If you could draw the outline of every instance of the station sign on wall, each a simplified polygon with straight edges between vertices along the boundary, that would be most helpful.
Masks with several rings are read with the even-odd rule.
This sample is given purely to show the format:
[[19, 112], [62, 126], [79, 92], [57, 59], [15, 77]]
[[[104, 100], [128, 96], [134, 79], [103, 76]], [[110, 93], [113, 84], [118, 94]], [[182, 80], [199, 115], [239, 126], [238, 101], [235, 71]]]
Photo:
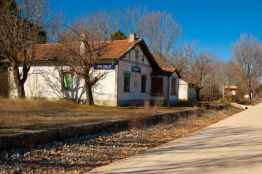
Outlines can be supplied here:
[[141, 67], [135, 64], [134, 63], [131, 67], [131, 72], [141, 73]]
[[111, 70], [115, 69], [115, 64], [109, 63], [105, 64], [96, 64], [94, 65], [94, 69], [99, 70]]

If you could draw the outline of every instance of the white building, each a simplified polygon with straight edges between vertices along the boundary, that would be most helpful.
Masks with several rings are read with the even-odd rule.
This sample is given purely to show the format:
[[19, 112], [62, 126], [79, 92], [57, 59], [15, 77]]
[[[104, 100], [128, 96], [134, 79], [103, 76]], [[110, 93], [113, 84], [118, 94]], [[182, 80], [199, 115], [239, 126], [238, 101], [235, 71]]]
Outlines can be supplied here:
[[194, 85], [189, 83], [182, 79], [179, 79], [178, 97], [179, 101], [186, 101], [186, 102], [188, 101], [192, 103], [194, 103], [196, 100], [197, 96], [196, 91]]
[[[114, 106], [137, 105], [144, 104], [145, 101], [150, 101], [159, 102], [163, 104], [176, 104], [178, 101], [179, 92], [186, 92], [179, 88], [179, 78], [174, 67], [170, 64], [157, 56], [153, 56], [147, 46], [143, 39], [137, 39], [131, 34], [128, 39], [111, 41], [108, 43], [106, 51], [99, 58], [97, 64], [93, 67], [95, 72], [105, 72], [106, 76], [96, 84], [93, 89], [93, 93], [95, 104], [100, 105]], [[31, 98], [40, 98], [55, 99], [70, 98], [84, 103], [86, 100], [86, 94], [84, 88], [84, 80], [77, 76], [67, 72], [68, 67], [56, 61], [60, 54], [58, 48], [60, 44], [40, 44], [34, 46], [34, 57], [38, 62], [31, 67], [25, 86], [26, 97]], [[9, 73], [10, 87], [9, 96], [13, 97], [17, 96], [12, 77], [12, 73]], [[81, 50], [81, 43], [79, 42], [77, 45]]]

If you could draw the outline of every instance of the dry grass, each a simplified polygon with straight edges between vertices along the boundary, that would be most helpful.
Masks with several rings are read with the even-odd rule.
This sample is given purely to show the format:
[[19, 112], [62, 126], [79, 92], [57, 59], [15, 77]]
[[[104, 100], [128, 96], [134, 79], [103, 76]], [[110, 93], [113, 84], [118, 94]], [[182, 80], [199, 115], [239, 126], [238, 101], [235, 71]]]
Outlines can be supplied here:
[[92, 122], [112, 120], [121, 119], [127, 119], [137, 117], [142, 117], [149, 116], [155, 113], [174, 112], [183, 110], [191, 108], [152, 108], [148, 107], [146, 108], [126, 108], [108, 107], [104, 107], [81, 105], [68, 101], [58, 101], [36, 100], [16, 100], [0, 99], [0, 136], [3, 135], [42, 130], [58, 127], [71, 125], [78, 124], [84, 124]]

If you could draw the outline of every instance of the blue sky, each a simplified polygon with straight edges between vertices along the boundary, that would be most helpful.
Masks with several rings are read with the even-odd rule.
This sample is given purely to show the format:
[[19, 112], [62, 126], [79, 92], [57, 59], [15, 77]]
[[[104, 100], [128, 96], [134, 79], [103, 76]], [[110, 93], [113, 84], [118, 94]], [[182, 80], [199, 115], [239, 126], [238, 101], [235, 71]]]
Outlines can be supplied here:
[[179, 43], [193, 43], [199, 52], [203, 51], [207, 51], [224, 60], [228, 60], [231, 56], [231, 50], [235, 41], [238, 39], [241, 33], [246, 33], [251, 34], [261, 40], [262, 38], [262, 0], [49, 0], [50, 2], [51, 8], [54, 13], [62, 13], [66, 22], [70, 22], [73, 21], [79, 17], [87, 15], [93, 12], [106, 10], [107, 11], [123, 9], [123, 10], [128, 8], [137, 6], [152, 10], [160, 10], [165, 11], [173, 15], [173, 16], [182, 29], [182, 33], [179, 39]]

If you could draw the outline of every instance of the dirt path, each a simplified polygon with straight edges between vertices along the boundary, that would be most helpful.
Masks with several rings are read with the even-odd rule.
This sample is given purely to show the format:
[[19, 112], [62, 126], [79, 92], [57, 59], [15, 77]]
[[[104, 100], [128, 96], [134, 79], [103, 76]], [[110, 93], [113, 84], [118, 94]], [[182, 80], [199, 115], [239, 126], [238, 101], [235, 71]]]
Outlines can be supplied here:
[[262, 173], [262, 104], [258, 105], [227, 119], [200, 131], [189, 137], [179, 139], [149, 151], [144, 154], [129, 158], [125, 160], [115, 162], [107, 166], [96, 169], [88, 173], [96, 173], [127, 174], [131, 173], [144, 174], [162, 174], [166, 173], [185, 174], [199, 173], [220, 174], [258, 174]]

